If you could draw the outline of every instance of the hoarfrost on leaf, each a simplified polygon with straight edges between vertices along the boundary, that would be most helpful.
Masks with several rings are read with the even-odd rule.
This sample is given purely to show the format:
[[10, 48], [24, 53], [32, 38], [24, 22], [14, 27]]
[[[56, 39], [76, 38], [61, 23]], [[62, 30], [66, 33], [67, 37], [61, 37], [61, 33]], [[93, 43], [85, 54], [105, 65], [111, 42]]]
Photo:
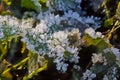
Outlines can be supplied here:
[[111, 50], [116, 57], [116, 60], [120, 60], [120, 50], [117, 48], [111, 47]]
[[118, 71], [117, 67], [112, 67], [110, 71], [109, 69], [108, 72], [104, 75], [103, 80], [117, 80], [118, 78]]
[[85, 30], [85, 34], [86, 33], [90, 36], [95, 39], [98, 38], [102, 37], [102, 33], [100, 32], [94, 32], [96, 31], [92, 28], [88, 28]]

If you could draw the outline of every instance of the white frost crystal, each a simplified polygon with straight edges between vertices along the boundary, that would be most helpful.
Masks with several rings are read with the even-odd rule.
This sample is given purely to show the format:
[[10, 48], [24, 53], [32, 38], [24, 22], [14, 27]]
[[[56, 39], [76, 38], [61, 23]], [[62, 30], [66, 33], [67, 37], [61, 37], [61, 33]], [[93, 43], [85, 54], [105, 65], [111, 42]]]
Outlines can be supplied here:
[[96, 31], [92, 28], [87, 28], [85, 31], [85, 33], [90, 34], [88, 35], [95, 39], [97, 38], [102, 37], [102, 33], [100, 32], [94, 32]]
[[101, 54], [103, 53], [99, 53], [95, 54], [95, 52], [92, 57], [92, 59], [93, 65], [98, 62], [103, 63], [105, 65], [107, 65], [107, 59]]
[[117, 79], [118, 77], [118, 69], [115, 67], [114, 67], [106, 73], [103, 78], [103, 80], [119, 80]]
[[[82, 40], [81, 39], [81, 33], [79, 32], [78, 25], [79, 22], [85, 24], [86, 25], [92, 24], [92, 27], [95, 29], [99, 27], [99, 23], [101, 22], [96, 22], [100, 19], [98, 18], [93, 16], [89, 17], [85, 17], [81, 16], [81, 9], [80, 4], [82, 0], [46, 0], [47, 7], [49, 7], [47, 11], [42, 11], [38, 14], [39, 15], [35, 14], [34, 18], [37, 18], [38, 22], [34, 25], [35, 21], [33, 18], [22, 19], [20, 20], [14, 17], [8, 16], [0, 16], [0, 39], [5, 37], [5, 35], [9, 36], [13, 35], [11, 36], [21, 35], [22, 37], [21, 41], [25, 43], [26, 43], [26, 45], [27, 49], [33, 52], [42, 55], [40, 56], [48, 55], [48, 56], [53, 58], [53, 62], [56, 63], [56, 69], [61, 71], [66, 72], [70, 62], [74, 64], [72, 65], [74, 69], [80, 69], [80, 66], [78, 65], [80, 57], [79, 56], [79, 52], [81, 49]], [[101, 33], [99, 32], [96, 33], [94, 30], [90, 30], [92, 31], [89, 31], [90, 35], [95, 38], [100, 37], [101, 37]], [[41, 4], [37, 1], [36, 0], [32, 0], [38, 8], [38, 12], [39, 12], [41, 8]], [[53, 12], [57, 10], [63, 11], [63, 13], [62, 15], [56, 14]], [[76, 9], [74, 12], [73, 9]], [[30, 14], [33, 15], [34, 15], [34, 13]], [[9, 34], [5, 33], [8, 32], [9, 32]], [[82, 28], [84, 27], [83, 25]]]
[[83, 73], [83, 75], [82, 80], [93, 80], [96, 76], [96, 74], [95, 74], [91, 71], [87, 69], [86, 72]]
[[113, 52], [116, 57], [116, 60], [120, 60], [120, 50], [117, 48], [111, 47], [111, 51]]

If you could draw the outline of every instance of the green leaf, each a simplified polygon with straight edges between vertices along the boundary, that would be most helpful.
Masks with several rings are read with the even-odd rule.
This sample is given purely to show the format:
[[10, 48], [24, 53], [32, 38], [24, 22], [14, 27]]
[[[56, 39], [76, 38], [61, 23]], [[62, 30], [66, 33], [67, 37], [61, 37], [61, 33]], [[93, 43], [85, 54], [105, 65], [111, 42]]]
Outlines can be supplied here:
[[104, 27], [109, 28], [112, 24], [113, 26], [113, 19], [111, 18], [104, 21]]
[[104, 53], [105, 56], [107, 60], [110, 60], [107, 62], [115, 64], [116, 60], [116, 56], [112, 53]]
[[68, 59], [72, 58], [72, 54], [71, 56], [70, 52], [66, 51], [64, 52], [64, 56], [67, 60]]
[[11, 0], [3, 0], [4, 3], [9, 6], [13, 3], [12, 2]]
[[87, 47], [92, 45], [97, 47], [95, 48], [99, 50], [97, 51], [100, 52], [109, 47], [111, 47], [111, 44], [106, 42], [104, 39], [100, 38], [95, 39], [91, 37], [87, 34], [85, 34], [82, 39], [84, 40], [82, 41], [86, 41], [86, 43]]
[[97, 64], [91, 67], [90, 69], [97, 74], [100, 73], [101, 73], [105, 72], [106, 68], [106, 66], [101, 65], [103, 64], [98, 63]]
[[29, 57], [28, 57], [24, 59], [19, 62], [11, 67], [4, 70], [1, 75], [4, 77], [6, 77], [10, 79], [8, 80], [12, 80], [12, 75], [10, 74], [10, 70], [14, 69], [18, 69], [16, 68], [23, 65], [28, 61]]
[[120, 68], [120, 60], [117, 60], [116, 63]]
[[28, 80], [32, 78], [32, 77], [36, 75], [42, 71], [46, 70], [48, 65], [48, 61], [46, 60], [45, 59], [45, 63], [42, 67], [38, 68], [32, 72], [27, 76], [24, 77], [23, 80]]
[[116, 15], [119, 20], [120, 18], [120, 3], [119, 1], [118, 6], [116, 10]]
[[40, 3], [46, 3], [46, 0], [39, 0]]
[[81, 80], [81, 77], [83, 76], [81, 76], [79, 71], [73, 70], [72, 75], [72, 80]]
[[[31, 0], [22, 0], [21, 3], [21, 7], [31, 10], [35, 10], [35, 11], [39, 12], [40, 8], [40, 5], [39, 7]], [[38, 2], [39, 4], [38, 0], [36, 0]]]
[[0, 62], [3, 60], [6, 55], [8, 51], [8, 42], [6, 40], [4, 43], [3, 41], [0, 45], [0, 53], [1, 51], [0, 56]]

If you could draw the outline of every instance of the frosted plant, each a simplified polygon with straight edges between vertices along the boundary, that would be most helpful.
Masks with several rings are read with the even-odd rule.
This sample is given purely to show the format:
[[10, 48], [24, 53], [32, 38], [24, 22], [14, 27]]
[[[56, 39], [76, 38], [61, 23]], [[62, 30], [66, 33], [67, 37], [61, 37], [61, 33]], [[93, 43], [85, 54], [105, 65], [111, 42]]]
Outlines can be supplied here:
[[103, 2], [105, 0], [89, 0], [91, 1], [90, 5], [94, 8], [93, 9], [95, 12], [98, 11], [98, 10]]
[[47, 32], [47, 26], [45, 22], [46, 21], [41, 20], [40, 24], [39, 24], [32, 30], [36, 30], [35, 33], [39, 33], [43, 34], [43, 33]]
[[4, 36], [4, 33], [0, 30], [0, 38], [1, 40]]
[[[85, 27], [85, 29], [89, 27], [91, 27], [95, 30], [101, 26], [100, 18], [92, 16], [85, 17], [81, 16], [80, 15], [78, 12], [74, 12], [71, 10], [66, 11], [68, 12], [64, 12], [64, 16], [63, 14], [62, 19], [68, 23], [68, 25], [73, 25], [71, 26], [76, 27], [82, 30], [82, 27], [84, 29]], [[83, 24], [83, 25], [82, 26], [82, 24]]]
[[22, 31], [26, 31], [24, 30], [32, 28], [35, 21], [33, 18], [29, 18], [25, 19], [22, 19], [20, 24], [19, 27], [21, 30]]
[[113, 53], [115, 55], [116, 59], [116, 63], [120, 68], [120, 52], [118, 48], [112, 47], [110, 48], [108, 48], [103, 51], [106, 53]]
[[[77, 7], [78, 8], [80, 8], [79, 5], [81, 2], [81, 0], [47, 0], [47, 7], [56, 9], [57, 10], [62, 10], [66, 11], [64, 10], [75, 9]], [[76, 5], [77, 5], [78, 6], [76, 6]]]
[[100, 32], [94, 32], [96, 31], [92, 28], [88, 28], [85, 30], [85, 34], [86, 33], [90, 36], [95, 39], [101, 37], [102, 37], [102, 33]]
[[[51, 12], [47, 11], [49, 12], [44, 12], [39, 14], [37, 17], [37, 19], [41, 21], [42, 20], [44, 20], [46, 22], [47, 26], [51, 27], [51, 26], [55, 25], [53, 26], [57, 26], [56, 29], [56, 30], [59, 29], [57, 30], [68, 28], [70, 29], [75, 28], [79, 28], [79, 29], [82, 33], [83, 35], [84, 30], [89, 27], [93, 27], [94, 30], [98, 28], [100, 26], [100, 22], [99, 21], [97, 22], [93, 20], [92, 22], [91, 19], [92, 18], [88, 18], [85, 20], [84, 17], [81, 17], [80, 14], [76, 13], [78, 12], [74, 12], [71, 10], [66, 11], [68, 12], [64, 12], [64, 15], [60, 16], [58, 14], [56, 15]], [[98, 37], [102, 35], [101, 34], [100, 32], [97, 32], [95, 37], [95, 35], [92, 36], [96, 38], [98, 35]], [[90, 24], [93, 24], [93, 26], [86, 25], [88, 24], [84, 21], [88, 21]], [[99, 24], [99, 26], [97, 25], [95, 24]], [[90, 21], [87, 20], [89, 19]]]
[[[78, 29], [82, 32], [83, 30], [83, 33], [85, 29], [89, 27], [91, 27], [95, 30], [100, 27], [101, 24], [100, 19], [100, 18], [92, 16], [88, 16], [88, 17], [81, 16], [81, 15], [82, 14], [77, 11], [72, 11], [74, 10], [70, 8], [70, 9], [65, 10], [61, 10], [63, 11], [63, 15], [59, 16], [61, 15], [57, 14], [55, 15], [53, 10], [52, 12], [49, 8], [47, 11], [39, 13], [37, 17], [38, 20], [44, 20], [46, 22], [47, 26], [57, 25], [65, 27], [65, 28], [69, 26], [71, 28], [80, 28]], [[62, 7], [70, 5], [69, 4], [69, 2], [75, 5], [76, 6], [78, 5], [73, 3], [80, 2], [82, 1], [80, 0], [75, 1], [77, 0], [64, 0], [66, 1], [62, 0], [47, 0], [47, 1], [46, 3], [50, 5], [51, 3], [51, 7], [56, 10], [54, 7], [55, 6], [60, 6], [58, 5], [54, 5], [57, 3], [62, 5], [64, 5]], [[81, 9], [78, 10], [81, 11]], [[67, 4], [65, 5], [62, 4]], [[63, 8], [59, 8], [61, 9]], [[80, 4], [79, 5], [80, 7]], [[72, 6], [73, 8], [73, 5]]]
[[45, 41], [46, 43], [47, 35], [47, 27], [44, 21], [42, 21], [34, 28], [27, 28], [23, 33], [23, 38], [21, 40], [27, 44], [27, 48], [30, 50], [31, 50], [36, 53], [41, 54], [43, 50], [42, 51], [43, 48], [40, 49], [39, 47], [41, 46], [41, 47], [46, 44]]
[[117, 48], [111, 47], [111, 50], [116, 57], [116, 60], [120, 60], [120, 50]]
[[3, 38], [13, 36], [17, 36], [20, 32], [20, 30], [18, 28], [19, 24], [19, 20], [17, 18], [9, 16], [0, 16], [0, 38]]
[[92, 16], [88, 16], [86, 17], [82, 17], [82, 19], [83, 23], [88, 25], [94, 29], [95, 31], [98, 27], [99, 29], [101, 25], [100, 18]]
[[[16, 26], [20, 25], [20, 19], [19, 21], [16, 17], [8, 16], [0, 16], [0, 23], [3, 24], [4, 23], [12, 27], [13, 26], [14, 27], [18, 27]], [[2, 28], [2, 25], [1, 26]]]
[[104, 75], [103, 80], [109, 80], [107, 76], [108, 75]]
[[[66, 69], [67, 71], [67, 65], [68, 67], [67, 63], [65, 63], [65, 61], [69, 61], [69, 62], [77, 64], [78, 62], [79, 64], [79, 60], [78, 51], [82, 48], [77, 48], [81, 45], [80, 42], [81, 44], [80, 36], [79, 37], [78, 35], [81, 35], [78, 33], [76, 31], [76, 33], [73, 31], [70, 32], [66, 31], [57, 31], [59, 32], [55, 32], [53, 35], [51, 40], [49, 40], [49, 46], [50, 52], [48, 54], [49, 56], [55, 58], [54, 61], [56, 64], [57, 70], [60, 70], [60, 68], [62, 72], [65, 72]], [[71, 45], [72, 41], [71, 43], [70, 38], [73, 38], [71, 39], [75, 38], [73, 35], [76, 35], [78, 36], [76, 36], [76, 38], [77, 40], [74, 40], [74, 41], [78, 42], [76, 41], [78, 40], [79, 41], [78, 45], [72, 44]], [[66, 66], [65, 66], [66, 68], [63, 68], [64, 65], [61, 64], [65, 64]], [[57, 65], [61, 65], [61, 67], [59, 66]], [[76, 68], [79, 69], [79, 67]]]
[[[82, 0], [47, 0], [47, 3], [46, 1], [48, 8], [49, 6], [50, 10], [47, 10], [53, 13], [54, 10], [63, 11], [64, 14], [61, 16], [63, 20], [64, 20], [69, 24], [67, 25], [72, 25], [74, 27], [76, 26], [81, 28], [79, 29], [82, 29], [84, 27], [86, 28], [89, 27], [91, 27], [95, 30], [101, 26], [101, 23], [100, 18], [92, 16], [86, 16], [88, 17], [82, 16], [81, 15], [82, 12], [80, 4]], [[53, 11], [50, 11], [51, 9], [51, 7]], [[85, 25], [83, 25], [79, 24], [81, 23]], [[86, 27], [85, 26], [88, 26]]]
[[23, 35], [27, 33], [26, 30], [27, 29], [28, 29], [32, 28], [34, 21], [35, 20], [31, 18], [27, 19], [24, 19], [20, 20], [14, 17], [10, 16], [0, 16], [0, 29], [1, 27], [0, 32], [1, 32], [0, 36], [2, 36], [1, 39], [4, 35], [4, 37], [7, 36], [5, 37], [10, 36], [16, 36], [22, 34]]
[[80, 15], [76, 12], [71, 11], [73, 10], [67, 10], [69, 11], [64, 13], [63, 18], [66, 18], [68, 21], [68, 18], [72, 18], [77, 20], [80, 21], [81, 21]]
[[[81, 0], [47, 0], [47, 5], [51, 5], [47, 7], [52, 8], [53, 10], [53, 11], [49, 10], [45, 12], [39, 12], [41, 13], [37, 15], [37, 19], [41, 22], [35, 23], [37, 24], [33, 26], [33, 25], [35, 22], [35, 20], [31, 18], [19, 20], [19, 19], [10, 16], [6, 16], [4, 17], [0, 16], [0, 38], [4, 38], [6, 36], [5, 33], [7, 32], [11, 32], [6, 35], [17, 35], [21, 34], [22, 36], [22, 37], [21, 41], [25, 43], [28, 50], [33, 51], [31, 52], [39, 54], [43, 56], [46, 55], [53, 58], [53, 62], [56, 63], [56, 69], [62, 71], [62, 72], [66, 72], [68, 67], [70, 63], [73, 63], [73, 65], [72, 65], [74, 69], [80, 69], [80, 66], [76, 64], [80, 63], [79, 62], [79, 58], [81, 58], [78, 56], [79, 52], [80, 49], [81, 51], [81, 45], [82, 43], [81, 38], [81, 34], [78, 29], [82, 29], [86, 24], [92, 24], [91, 28], [92, 27], [95, 29], [99, 27], [99, 18], [93, 17], [94, 16], [88, 17], [82, 17], [80, 13], [76, 11], [75, 12], [71, 9], [79, 9], [81, 12], [81, 8], [79, 5], [81, 2]], [[87, 31], [90, 36], [96, 39], [97, 38], [102, 36], [100, 32], [96, 32], [92, 29], [91, 29]], [[63, 15], [55, 14], [54, 15], [54, 10], [61, 10], [65, 13]], [[39, 7], [41, 6], [38, 2], [37, 0], [32, 0], [35, 4], [35, 5]], [[79, 27], [79, 23], [82, 23], [81, 28], [77, 29], [74, 29]], [[92, 74], [88, 76], [90, 76], [92, 75], [92, 78], [96, 76]], [[86, 28], [90, 26], [85, 27]], [[68, 28], [70, 27], [71, 29]], [[87, 72], [89, 72], [88, 70]]]
[[60, 25], [61, 19], [62, 18], [58, 15], [56, 15], [52, 13], [49, 12], [46, 12], [38, 14], [37, 19], [41, 21], [41, 19], [42, 21], [43, 19], [48, 27], [55, 25]]
[[74, 65], [73, 68], [79, 71], [81, 69], [79, 65]]
[[[22, 19], [21, 21], [15, 18], [10, 18], [10, 16], [1, 17], [0, 32], [0, 38], [3, 38], [4, 36], [8, 36], [15, 35], [13, 36], [17, 35], [22, 34], [22, 38], [21, 41], [25, 43], [26, 43], [26, 45], [27, 49], [33, 52], [45, 56], [43, 55], [48, 55], [50, 57], [54, 58], [54, 61], [52, 62], [56, 63], [56, 68], [57, 70], [61, 70], [62, 72], [66, 72], [67, 68], [69, 65], [69, 64], [65, 62], [67, 61], [71, 63], [75, 63], [75, 65], [73, 65], [73, 68], [78, 69], [80, 69], [81, 68], [77, 65], [76, 64], [79, 63], [79, 59], [80, 57], [78, 55], [80, 48], [81, 50], [80, 44], [81, 46], [81, 37], [80, 39], [81, 34], [78, 29], [73, 29], [70, 31], [66, 29], [66, 30], [59, 31], [55, 31], [54, 25], [59, 25], [60, 23], [59, 18], [60, 18], [59, 16], [51, 15], [52, 16], [48, 19], [52, 19], [49, 21], [55, 20], [49, 24], [47, 20], [48, 15], [46, 18], [41, 18], [40, 23], [37, 23], [35, 27], [33, 29], [33, 26], [34, 20], [30, 18], [28, 19]], [[51, 27], [52, 28], [54, 29], [52, 33], [51, 31]], [[8, 35], [7, 34], [5, 35], [5, 33], [8, 33]], [[8, 22], [12, 21], [11, 22], [11, 23]]]
[[76, 3], [81, 3], [82, 0], [75, 0]]
[[[26, 28], [25, 28], [21, 26], [21, 28], [25, 29], [25, 32], [24, 30], [22, 31], [23, 35], [22, 41], [27, 44], [27, 48], [35, 53], [37, 53], [44, 56], [44, 55], [48, 55], [50, 57], [54, 58], [54, 61], [52, 62], [56, 63], [56, 69], [61, 71], [64, 72], [67, 70], [68, 65], [69, 64], [64, 62], [68, 61], [72, 63], [76, 63], [75, 64], [79, 63], [79, 59], [78, 52], [81, 48], [80, 47], [81, 43], [81, 39], [80, 37], [81, 35], [78, 29], [74, 29], [70, 31], [66, 29], [59, 29], [59, 28], [63, 28], [60, 25], [61, 25], [61, 21], [63, 20], [59, 15], [55, 15], [50, 13], [44, 14], [46, 13], [40, 13], [38, 17], [40, 19], [40, 23], [37, 23], [35, 27], [36, 28], [29, 28], [31, 27], [31, 23], [26, 24], [25, 23], [29, 21], [30, 19], [25, 22], [25, 21], [21, 24], [24, 25], [24, 23], [26, 26]], [[58, 26], [57, 27], [56, 27], [54, 26]], [[60, 66], [61, 64], [61, 68]], [[72, 40], [73, 39], [75, 40]]]
[[69, 33], [62, 31], [58, 31], [60, 32], [56, 32], [53, 34], [53, 38], [60, 40], [58, 41], [61, 42], [65, 44], [70, 44], [66, 42], [68, 42], [67, 35]]
[[41, 3], [40, 5], [39, 0], [31, 0], [35, 5], [37, 8], [36, 8], [39, 13], [41, 10]]
[[83, 74], [82, 80], [93, 80], [96, 76], [96, 74], [95, 74], [91, 71], [87, 69]]
[[29, 17], [36, 18], [36, 14], [37, 15], [34, 11], [26, 11], [25, 13], [24, 11], [23, 19], [27, 19]]
[[56, 69], [63, 72], [64, 74], [67, 70], [68, 64], [63, 62], [54, 62], [58, 64], [56, 64]]
[[95, 54], [95, 52], [92, 57], [92, 59], [93, 65], [94, 65], [99, 62], [102, 63], [104, 64], [102, 65], [107, 65], [107, 60], [102, 54], [102, 53]]
[[118, 80], [117, 77], [118, 79], [118, 74], [117, 76], [118, 72], [118, 71], [116, 67], [113, 67], [112, 69], [108, 71], [106, 75], [104, 75], [103, 80]]
[[120, 52], [118, 48], [112, 47], [110, 48], [108, 48], [104, 49], [104, 52], [107, 53], [111, 52], [116, 56], [116, 60], [120, 60]]

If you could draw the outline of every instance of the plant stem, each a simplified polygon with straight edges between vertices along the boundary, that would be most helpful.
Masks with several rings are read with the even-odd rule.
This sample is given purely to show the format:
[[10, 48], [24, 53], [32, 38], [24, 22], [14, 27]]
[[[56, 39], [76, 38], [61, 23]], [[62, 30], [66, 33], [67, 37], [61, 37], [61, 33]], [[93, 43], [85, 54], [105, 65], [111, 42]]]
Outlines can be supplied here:
[[30, 58], [28, 57], [24, 59], [20, 62], [12, 67], [5, 70], [2, 74], [3, 75], [4, 75], [11, 70], [11, 69], [16, 68], [19, 66], [25, 64], [23, 63], [27, 63], [25, 62]]
[[24, 77], [23, 80], [27, 80], [31, 79], [34, 75], [36, 75], [40, 72], [47, 69], [48, 61], [45, 61], [45, 64], [41, 67], [37, 69], [31, 73], [27, 76]]
[[119, 27], [120, 29], [120, 25], [117, 20], [110, 32], [109, 31], [107, 35], [106, 35], [108, 40], [110, 40], [112, 36], [113, 32], [115, 32]]

